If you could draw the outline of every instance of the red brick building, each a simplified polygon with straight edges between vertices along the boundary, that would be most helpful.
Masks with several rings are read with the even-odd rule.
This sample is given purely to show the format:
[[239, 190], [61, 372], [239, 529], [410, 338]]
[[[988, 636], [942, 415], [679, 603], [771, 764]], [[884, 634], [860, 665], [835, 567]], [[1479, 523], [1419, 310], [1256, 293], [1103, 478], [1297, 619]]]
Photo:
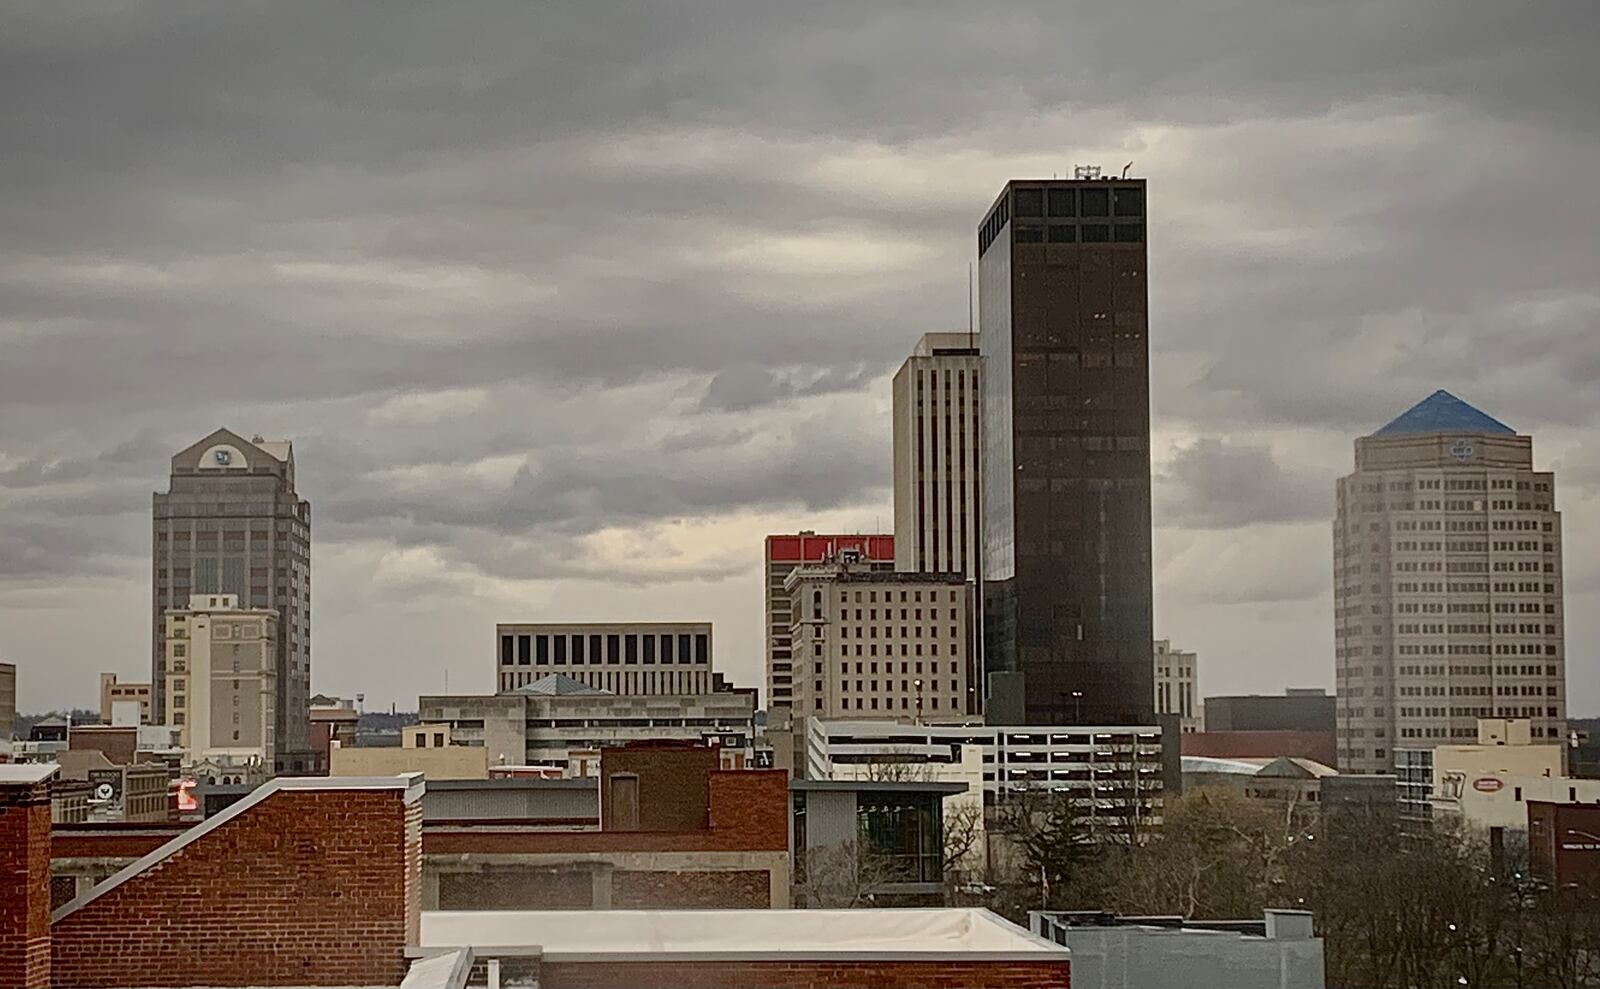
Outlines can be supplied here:
[[1579, 884], [1600, 888], [1600, 804], [1559, 803], [1530, 800], [1527, 804], [1529, 861], [1533, 873], [1546, 881], [1560, 885]]
[[[51, 837], [48, 766], [4, 767], [0, 779], [0, 987], [315, 986], [485, 985], [491, 967], [531, 973], [545, 987], [650, 985], [668, 989], [831, 987], [1067, 987], [1068, 953], [981, 911], [796, 911], [727, 908], [774, 906], [788, 881], [787, 778], [781, 771], [720, 771], [702, 748], [653, 744], [603, 753], [601, 820], [592, 825], [451, 821], [424, 833], [421, 777], [277, 779], [192, 829], [70, 827]], [[543, 911], [491, 910], [491, 884], [479, 874], [472, 911], [424, 911], [424, 859], [524, 870], [517, 882], [538, 890]], [[51, 854], [84, 858], [113, 851], [131, 863], [50, 911]], [[582, 907], [670, 908], [607, 912], [551, 910], [566, 886]], [[618, 938], [608, 945], [583, 941], [608, 931]]]

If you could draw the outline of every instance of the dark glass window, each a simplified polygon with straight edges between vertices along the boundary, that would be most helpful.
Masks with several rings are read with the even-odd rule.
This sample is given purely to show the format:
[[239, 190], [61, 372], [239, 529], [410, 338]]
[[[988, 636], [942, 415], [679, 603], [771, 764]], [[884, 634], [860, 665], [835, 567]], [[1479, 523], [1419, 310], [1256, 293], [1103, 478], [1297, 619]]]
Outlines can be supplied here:
[[1018, 226], [1014, 232], [1014, 240], [1018, 243], [1041, 243], [1044, 239], [1044, 230], [1040, 227]]
[[1104, 224], [1084, 224], [1081, 229], [1081, 241], [1087, 243], [1096, 243], [1109, 242], [1111, 238], [1111, 226]]
[[602, 645], [602, 636], [597, 633], [589, 636], [588, 653], [591, 663], [599, 664], [603, 662]]
[[531, 658], [531, 635], [518, 635], [518, 665], [529, 665]]
[[1110, 216], [1110, 190], [1105, 188], [1083, 188], [1081, 192], [1081, 216]]
[[691, 637], [686, 634], [678, 636], [678, 659], [680, 663], [687, 665], [692, 662], [692, 644]]
[[506, 634], [501, 636], [501, 655], [500, 660], [502, 665], [512, 665], [514, 660], [514, 638], [511, 634]]
[[1139, 217], [1144, 215], [1144, 190], [1136, 187], [1116, 188], [1115, 193], [1115, 215], [1121, 217]]
[[607, 662], [610, 664], [619, 664], [621, 661], [621, 636], [616, 634], [608, 634], [606, 638]]
[[585, 662], [585, 641], [584, 636], [580, 635], [571, 636], [572, 660], [574, 664], [581, 664]]
[[564, 635], [553, 636], [554, 656], [554, 661], [555, 665], [566, 665], [567, 661], [567, 648], [568, 638]]
[[1048, 241], [1052, 243], [1072, 243], [1076, 241], [1076, 227], [1063, 224], [1053, 224], [1048, 227]]
[[652, 634], [647, 634], [642, 637], [643, 655], [643, 663], [651, 665], [654, 665], [656, 661], [656, 637]]
[[704, 633], [697, 633], [694, 638], [694, 645], [695, 663], [703, 665], [709, 663], [709, 636]]
[[550, 660], [549, 657], [549, 644], [550, 636], [546, 635], [539, 635], [535, 637], [535, 653], [537, 664], [548, 664]]
[[663, 633], [660, 637], [660, 659], [662, 664], [671, 664], [673, 661], [674, 647], [674, 635], [671, 633]]
[[1044, 190], [1036, 188], [1032, 189], [1018, 189], [1014, 191], [1015, 215], [1019, 217], [1039, 217], [1044, 215]]
[[625, 637], [625, 661], [629, 664], [636, 664], [638, 661], [638, 636], [630, 634]]
[[1116, 242], [1129, 243], [1138, 243], [1144, 241], [1144, 225], [1135, 223], [1117, 223], [1114, 228], [1114, 238]]
[[1050, 217], [1071, 217], [1077, 215], [1075, 190], [1058, 188], [1048, 190], [1048, 209]]

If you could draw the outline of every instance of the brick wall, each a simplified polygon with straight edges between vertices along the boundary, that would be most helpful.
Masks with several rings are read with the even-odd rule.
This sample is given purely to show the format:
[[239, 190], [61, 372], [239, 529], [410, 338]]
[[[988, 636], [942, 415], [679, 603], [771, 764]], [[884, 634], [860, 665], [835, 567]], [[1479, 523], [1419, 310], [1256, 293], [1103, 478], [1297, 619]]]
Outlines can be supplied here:
[[117, 823], [79, 823], [54, 825], [51, 834], [51, 856], [53, 860], [115, 858], [136, 859], [151, 852], [188, 829], [191, 825], [179, 824]]
[[282, 789], [57, 921], [52, 929], [54, 979], [57, 985], [84, 987], [193, 985], [396, 985], [405, 973], [404, 947], [416, 941], [420, 920], [420, 806], [396, 789]]
[[562, 963], [546, 961], [539, 966], [539, 985], [544, 989], [637, 989], [640, 985], [658, 989], [831, 989], [838, 986], [853, 989], [1068, 989], [1070, 967], [1065, 959], [1051, 962], [960, 961], [948, 962], [833, 962], [811, 961]]
[[706, 829], [709, 802], [707, 778], [720, 764], [720, 750], [684, 743], [640, 743], [634, 745], [606, 748], [601, 753], [601, 775], [602, 827], [613, 827], [611, 778], [620, 774], [638, 776], [638, 831], [690, 831]]
[[709, 776], [711, 830], [731, 849], [755, 851], [766, 850], [787, 850], [789, 846], [789, 812], [788, 773], [782, 770], [713, 771]]
[[708, 827], [689, 831], [510, 831], [500, 826], [478, 830], [457, 822], [439, 822], [426, 830], [423, 851], [429, 855], [593, 852], [788, 851], [789, 838], [788, 774], [781, 770], [716, 770], [707, 774]]
[[765, 909], [772, 907], [770, 872], [762, 870], [730, 871], [619, 871], [612, 874], [611, 908], [618, 909]]
[[478, 872], [441, 873], [438, 878], [438, 910], [588, 910], [594, 907], [594, 871], [588, 868], [549, 869], [497, 867]]
[[50, 841], [51, 810], [49, 782], [0, 784], [0, 986], [32, 989], [51, 986], [50, 944]]

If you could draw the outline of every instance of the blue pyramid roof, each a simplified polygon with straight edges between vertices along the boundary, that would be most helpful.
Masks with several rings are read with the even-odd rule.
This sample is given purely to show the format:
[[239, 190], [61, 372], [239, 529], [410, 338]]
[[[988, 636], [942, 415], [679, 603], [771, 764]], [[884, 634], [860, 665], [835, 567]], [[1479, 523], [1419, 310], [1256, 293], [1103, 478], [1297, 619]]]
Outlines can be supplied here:
[[1473, 433], [1515, 435], [1515, 430], [1442, 389], [1433, 393], [1375, 432], [1375, 436], [1438, 433]]

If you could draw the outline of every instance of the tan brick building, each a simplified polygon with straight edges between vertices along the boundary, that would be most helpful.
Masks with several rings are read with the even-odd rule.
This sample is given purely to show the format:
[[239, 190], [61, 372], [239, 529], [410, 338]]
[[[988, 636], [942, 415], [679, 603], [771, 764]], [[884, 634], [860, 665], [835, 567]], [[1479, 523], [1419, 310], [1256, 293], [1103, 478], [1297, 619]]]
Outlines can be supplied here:
[[879, 572], [857, 563], [831, 562], [796, 568], [785, 581], [792, 598], [795, 714], [823, 718], [878, 718], [908, 722], [957, 718], [976, 711], [977, 698], [970, 639], [970, 587], [959, 574]]

